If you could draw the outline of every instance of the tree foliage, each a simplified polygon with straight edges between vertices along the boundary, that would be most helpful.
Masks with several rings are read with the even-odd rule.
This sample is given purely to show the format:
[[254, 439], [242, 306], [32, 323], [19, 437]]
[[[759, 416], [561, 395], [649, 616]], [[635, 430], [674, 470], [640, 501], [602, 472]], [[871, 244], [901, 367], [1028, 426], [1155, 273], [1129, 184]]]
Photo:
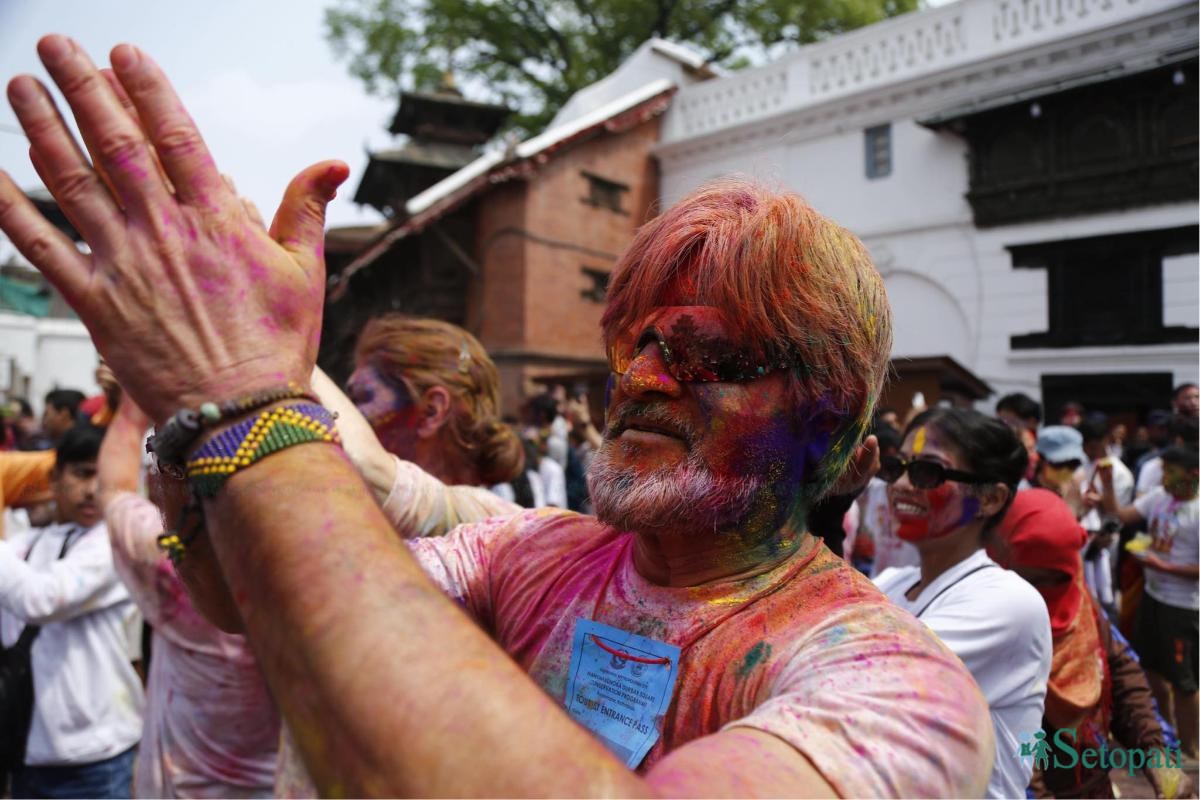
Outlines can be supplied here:
[[326, 35], [338, 56], [348, 59], [350, 70], [373, 94], [394, 95], [400, 88], [433, 89], [449, 71], [466, 88], [473, 99], [502, 101], [519, 110], [516, 125], [528, 132], [539, 130], [575, 91], [608, 75], [646, 39], [659, 36], [703, 51], [709, 62], [733, 69], [774, 56], [785, 48], [814, 41], [914, 9], [919, 0], [342, 0], [325, 13]]

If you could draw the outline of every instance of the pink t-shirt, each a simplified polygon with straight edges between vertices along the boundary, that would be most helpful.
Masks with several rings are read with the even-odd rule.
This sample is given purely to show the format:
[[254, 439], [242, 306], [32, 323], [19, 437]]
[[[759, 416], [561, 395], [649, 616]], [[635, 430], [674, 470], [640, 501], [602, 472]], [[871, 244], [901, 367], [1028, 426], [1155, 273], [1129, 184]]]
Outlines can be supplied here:
[[645, 771], [672, 749], [730, 726], [747, 726], [778, 736], [804, 754], [842, 796], [979, 796], [991, 771], [994, 744], [987, 704], [964, 666], [916, 619], [892, 605], [867, 579], [811, 537], [794, 557], [761, 576], [682, 588], [661, 587], [642, 578], [632, 565], [633, 534], [617, 532], [592, 518], [551, 508], [460, 526], [445, 537], [410, 541], [410, 548], [428, 574], [444, 588], [549, 695], [563, 701], [576, 620], [589, 619], [678, 646], [682, 651], [674, 698], [663, 722], [662, 736], [639, 768]]
[[244, 637], [224, 633], [203, 619], [193, 606], [169, 560], [159, 551], [155, 540], [164, 531], [160, 512], [151, 502], [132, 493], [121, 493], [108, 505], [106, 516], [116, 570], [154, 633], [142, 739], [135, 768], [134, 797], [271, 797], [281, 722], [254, 657]]

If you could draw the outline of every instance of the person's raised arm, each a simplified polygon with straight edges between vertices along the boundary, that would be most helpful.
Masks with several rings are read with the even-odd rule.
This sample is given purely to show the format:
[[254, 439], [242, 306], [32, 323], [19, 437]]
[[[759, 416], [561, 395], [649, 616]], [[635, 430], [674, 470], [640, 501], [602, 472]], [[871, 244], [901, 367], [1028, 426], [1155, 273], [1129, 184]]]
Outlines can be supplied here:
[[[331, 443], [290, 446], [233, 473], [204, 507], [213, 546], [265, 675], [323, 792], [354, 795], [642, 795], [653, 791], [793, 795], [830, 792], [830, 787], [799, 752], [762, 733], [728, 732], [698, 740], [665, 758], [644, 782], [579, 726], [427, 578], [392, 531], [347, 457]], [[43, 218], [6, 175], [0, 174], [0, 226], [73, 305], [123, 386], [160, 426], [175, 413], [292, 384], [308, 386], [318, 344], [324, 287], [323, 210], [348, 171], [339, 161], [305, 169], [291, 184], [269, 230], [256, 223], [222, 180], [199, 134], [160, 70], [145, 54], [125, 44], [114, 49], [111, 63], [142, 121], [139, 127], [83, 52], [65, 37], [51, 36], [38, 43], [41, 58], [65, 96], [106, 181], [85, 160], [43, 88], [29, 76], [10, 82], [9, 98], [31, 142], [31, 156], [51, 192], [92, 250], [85, 256]], [[758, 753], [730, 776], [729, 753]], [[229, 418], [208, 435], [228, 431]]]
[[[118, 391], [116, 411], [106, 431], [97, 462], [99, 497], [116, 566], [121, 579], [131, 590], [140, 609], [151, 624], [159, 625], [163, 617], [158, 607], [160, 572], [165, 557], [158, 546], [158, 538], [164, 531], [163, 515], [159, 508], [138, 493], [143, 461], [145, 434], [151, 423], [132, 398]], [[152, 476], [149, 481], [160, 481], [158, 495], [163, 496], [162, 476]]]
[[1144, 521], [1143, 516], [1134, 505], [1120, 506], [1115, 493], [1112, 464], [1099, 464], [1096, 473], [1100, 480], [1101, 488], [1100, 505], [1106, 513], [1117, 517], [1123, 525], [1137, 524]]
[[312, 388], [324, 406], [337, 414], [337, 425], [345, 451], [368, 485], [377, 499], [382, 503], [392, 490], [396, 474], [396, 463], [394, 458], [383, 446], [364, 416], [345, 394], [318, 366], [312, 372]]
[[107, 429], [100, 449], [97, 465], [101, 506], [106, 510], [119, 493], [138, 491], [141, 470], [144, 436], [150, 425], [150, 421], [134, 402], [127, 400], [118, 402], [116, 413]]

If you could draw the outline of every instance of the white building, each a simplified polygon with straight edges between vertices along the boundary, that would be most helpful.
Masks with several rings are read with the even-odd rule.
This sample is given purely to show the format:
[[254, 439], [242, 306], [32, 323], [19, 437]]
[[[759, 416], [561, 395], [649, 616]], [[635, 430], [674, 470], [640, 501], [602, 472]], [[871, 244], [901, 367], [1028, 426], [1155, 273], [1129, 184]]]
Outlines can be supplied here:
[[748, 174], [800, 192], [815, 206], [864, 238], [884, 275], [896, 318], [896, 357], [950, 356], [1002, 394], [1020, 390], [1044, 401], [1051, 416], [1069, 398], [1121, 416], [1167, 406], [1170, 386], [1198, 377], [1197, 155], [1197, 4], [1175, 0], [962, 0], [953, 4], [906, 15], [798, 50], [773, 64], [681, 88], [665, 121], [659, 147], [663, 200], [667, 205], [706, 180], [730, 173]]
[[0, 397], [23, 397], [29, 400], [36, 413], [41, 414], [44, 395], [55, 388], [79, 389], [89, 395], [99, 393], [94, 377], [98, 356], [85, 327], [78, 319], [43, 318], [22, 314], [0, 312]]

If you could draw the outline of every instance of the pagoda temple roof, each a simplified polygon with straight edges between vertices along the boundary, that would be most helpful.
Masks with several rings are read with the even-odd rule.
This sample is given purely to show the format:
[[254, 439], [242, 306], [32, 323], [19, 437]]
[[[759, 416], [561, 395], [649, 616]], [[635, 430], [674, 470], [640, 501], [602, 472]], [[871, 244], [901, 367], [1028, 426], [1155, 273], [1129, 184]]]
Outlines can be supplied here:
[[482, 144], [492, 138], [511, 113], [510, 109], [502, 105], [470, 101], [451, 91], [432, 93], [407, 91], [401, 93], [400, 104], [389, 128], [392, 134], [407, 134], [420, 139], [467, 144]]

